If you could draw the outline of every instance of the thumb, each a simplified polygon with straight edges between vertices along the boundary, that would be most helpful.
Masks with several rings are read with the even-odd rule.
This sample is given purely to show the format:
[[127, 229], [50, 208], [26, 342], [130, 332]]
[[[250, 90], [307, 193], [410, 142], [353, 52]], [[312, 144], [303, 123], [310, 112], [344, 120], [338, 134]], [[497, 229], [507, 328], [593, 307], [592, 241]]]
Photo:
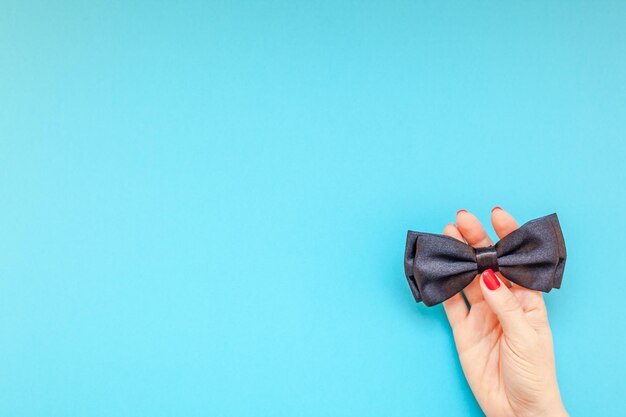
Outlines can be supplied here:
[[497, 317], [502, 327], [504, 334], [508, 338], [518, 342], [524, 343], [532, 333], [532, 328], [525, 314], [519, 301], [506, 285], [504, 285], [492, 270], [488, 269], [482, 273], [480, 285], [484, 298], [490, 308]]

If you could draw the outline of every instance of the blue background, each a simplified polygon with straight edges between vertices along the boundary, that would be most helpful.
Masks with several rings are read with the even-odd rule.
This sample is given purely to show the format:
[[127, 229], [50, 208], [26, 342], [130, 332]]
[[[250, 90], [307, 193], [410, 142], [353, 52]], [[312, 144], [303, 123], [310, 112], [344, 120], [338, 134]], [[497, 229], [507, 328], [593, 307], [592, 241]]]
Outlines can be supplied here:
[[1, 0], [0, 17], [0, 409], [5, 416], [381, 416], [441, 416], [482, 415], [461, 372], [443, 309], [415, 305], [404, 279], [402, 261], [406, 228], [438, 233], [462, 206], [488, 222], [491, 206], [501, 205], [523, 222], [555, 211], [560, 216], [570, 253], [563, 288], [546, 296], [553, 328], [560, 384], [565, 404], [573, 415], [623, 416], [626, 401], [623, 391], [626, 332], [624, 255], [626, 159], [626, 3], [620, 2], [315, 2], [33, 2]]

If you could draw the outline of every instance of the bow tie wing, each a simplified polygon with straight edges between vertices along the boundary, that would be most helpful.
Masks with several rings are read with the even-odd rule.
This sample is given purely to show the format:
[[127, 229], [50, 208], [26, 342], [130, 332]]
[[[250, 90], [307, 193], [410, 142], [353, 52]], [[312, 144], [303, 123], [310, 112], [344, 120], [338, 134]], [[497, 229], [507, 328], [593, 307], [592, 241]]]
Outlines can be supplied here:
[[444, 301], [462, 290], [469, 284], [476, 275], [477, 271], [476, 256], [474, 250], [469, 245], [447, 236], [408, 231], [405, 255], [405, 273], [411, 289], [416, 301], [423, 301], [425, 305], [431, 306]]
[[566, 257], [566, 253], [564, 241], [560, 225], [556, 213], [530, 221], [499, 241], [495, 246], [498, 257], [499, 268], [503, 275], [515, 283], [530, 289], [547, 292], [554, 288], [560, 288]]

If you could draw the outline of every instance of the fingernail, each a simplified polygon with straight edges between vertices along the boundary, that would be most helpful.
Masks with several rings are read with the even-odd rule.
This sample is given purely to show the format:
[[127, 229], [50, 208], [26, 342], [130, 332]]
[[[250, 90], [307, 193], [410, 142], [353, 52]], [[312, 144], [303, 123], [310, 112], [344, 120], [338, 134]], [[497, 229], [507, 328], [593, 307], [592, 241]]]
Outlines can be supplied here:
[[496, 206], [492, 208], [491, 212], [495, 211], [496, 210], [501, 210], [503, 209], [499, 206]]
[[500, 283], [493, 270], [491, 269], [486, 269], [482, 274], [482, 278], [485, 284], [489, 290], [494, 290], [500, 287]]
[[467, 210], [465, 209], [462, 209], [458, 210], [456, 214], [458, 215], [462, 212], [467, 212]]

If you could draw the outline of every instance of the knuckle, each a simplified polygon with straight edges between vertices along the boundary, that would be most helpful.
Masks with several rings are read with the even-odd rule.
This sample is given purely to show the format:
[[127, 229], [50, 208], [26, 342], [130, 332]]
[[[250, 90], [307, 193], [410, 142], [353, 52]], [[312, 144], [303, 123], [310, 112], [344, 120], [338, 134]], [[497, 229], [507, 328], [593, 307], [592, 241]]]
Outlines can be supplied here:
[[510, 314], [518, 312], [520, 308], [519, 302], [514, 295], [510, 294], [502, 301], [501, 308], [502, 313], [506, 314]]

